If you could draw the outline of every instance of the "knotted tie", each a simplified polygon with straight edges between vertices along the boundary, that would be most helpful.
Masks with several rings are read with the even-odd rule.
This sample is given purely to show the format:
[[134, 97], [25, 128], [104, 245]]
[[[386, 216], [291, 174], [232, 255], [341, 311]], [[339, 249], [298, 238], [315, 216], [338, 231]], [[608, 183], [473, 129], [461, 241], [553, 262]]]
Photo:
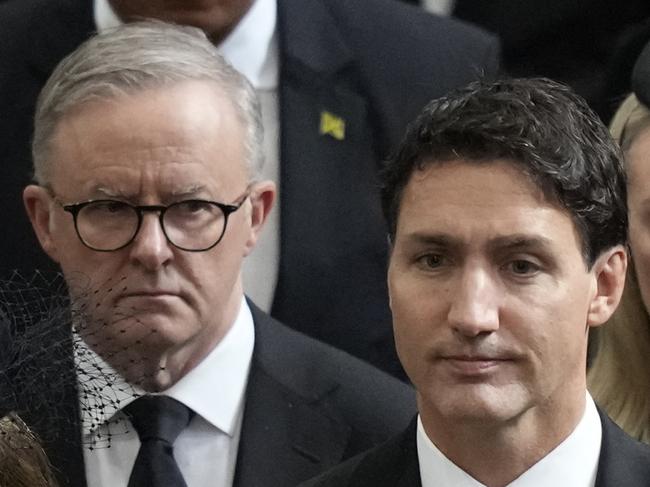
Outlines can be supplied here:
[[142, 396], [124, 408], [138, 434], [141, 444], [127, 487], [188, 487], [173, 456], [173, 444], [180, 433], [189, 423], [193, 414], [189, 408], [174, 399], [164, 396]]

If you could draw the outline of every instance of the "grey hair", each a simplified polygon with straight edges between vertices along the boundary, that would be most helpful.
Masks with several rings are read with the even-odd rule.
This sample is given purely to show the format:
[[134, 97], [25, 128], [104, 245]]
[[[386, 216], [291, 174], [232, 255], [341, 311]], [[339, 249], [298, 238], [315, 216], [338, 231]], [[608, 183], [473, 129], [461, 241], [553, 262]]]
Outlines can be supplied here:
[[263, 135], [259, 102], [251, 84], [222, 57], [200, 29], [154, 21], [143, 21], [123, 25], [92, 37], [59, 63], [42, 90], [37, 100], [32, 151], [34, 166], [34, 178], [38, 184], [47, 184], [51, 177], [48, 161], [51, 141], [58, 123], [69, 110], [91, 101], [109, 99], [146, 90], [169, 86], [185, 81], [211, 81], [230, 99], [245, 130], [246, 136], [245, 144], [251, 178], [257, 178], [263, 162], [262, 143]]

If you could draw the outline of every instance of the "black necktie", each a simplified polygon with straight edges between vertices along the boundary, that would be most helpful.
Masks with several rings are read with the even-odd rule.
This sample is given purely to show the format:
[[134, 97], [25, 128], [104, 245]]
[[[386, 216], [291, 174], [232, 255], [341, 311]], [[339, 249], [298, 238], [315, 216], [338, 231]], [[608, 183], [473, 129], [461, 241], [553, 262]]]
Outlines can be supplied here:
[[173, 444], [179, 434], [189, 423], [193, 414], [189, 408], [174, 399], [164, 396], [142, 396], [123, 409], [129, 417], [140, 438], [141, 445], [129, 480], [128, 487], [188, 487], [173, 456]]

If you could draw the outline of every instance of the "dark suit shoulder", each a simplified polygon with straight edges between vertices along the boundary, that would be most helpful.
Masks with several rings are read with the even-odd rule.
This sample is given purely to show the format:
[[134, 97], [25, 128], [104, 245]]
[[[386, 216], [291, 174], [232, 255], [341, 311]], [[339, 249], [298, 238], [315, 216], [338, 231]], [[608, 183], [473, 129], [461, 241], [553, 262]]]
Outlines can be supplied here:
[[251, 305], [256, 329], [255, 359], [263, 369], [284, 387], [300, 394], [308, 401], [316, 401], [325, 397], [337, 414], [342, 414], [346, 423], [358, 431], [363, 432], [369, 443], [367, 447], [382, 441], [400, 431], [407, 425], [415, 410], [415, 394], [413, 388], [366, 363], [342, 351], [290, 329]]
[[[499, 43], [496, 36], [478, 27], [453, 18], [434, 15], [419, 8], [388, 0], [366, 0], [362, 2], [351, 2], [344, 0], [329, 0], [325, 3], [327, 9], [341, 27], [340, 31], [350, 42], [376, 46], [378, 58], [399, 52], [407, 53], [409, 58], [446, 55], [453, 50], [481, 47], [496, 47]], [[431, 51], [422, 48], [433, 47], [432, 42], [436, 43], [436, 49]], [[382, 47], [392, 49], [388, 52], [381, 52]], [[418, 51], [409, 51], [410, 47], [419, 47]], [[483, 54], [479, 53], [472, 53], [472, 57]]]
[[[0, 24], [3, 28], [0, 32], [0, 39], [5, 39], [10, 35], [17, 32], [25, 32], [32, 23], [35, 16], [38, 16], [40, 11], [48, 8], [48, 3], [52, 4], [46, 0], [36, 0], [30, 1], [12, 0], [4, 3], [0, 3]], [[11, 45], [2, 44], [0, 48], [3, 51], [12, 46]], [[14, 40], [20, 43], [22, 39], [19, 38]]]
[[302, 483], [297, 487], [352, 487], [351, 478], [358, 467], [360, 462], [366, 458], [367, 454], [362, 453], [342, 463], [322, 474], [308, 481]]
[[[12, 0], [0, 5], [0, 60], [5, 61], [5, 56], [13, 56], [24, 64], [28, 63], [34, 56], [39, 57], [44, 53], [55, 58], [52, 67], [64, 56], [89, 36], [94, 29], [92, 17], [92, 2], [83, 0]], [[61, 46], [65, 47], [65, 53], [59, 50]]]
[[381, 444], [342, 463], [315, 478], [300, 485], [299, 487], [399, 487], [403, 486], [414, 487], [419, 487], [421, 483], [417, 458], [416, 437], [416, 421], [414, 417], [409, 426], [401, 433]]
[[12, 0], [0, 6], [0, 177], [5, 189], [0, 196], [1, 216], [6, 227], [12, 229], [11, 235], [7, 236], [0, 245], [0, 252], [7, 257], [0, 262], [0, 275], [8, 278], [16, 268], [25, 276], [31, 276], [35, 269], [54, 270], [55, 265], [42, 251], [26, 216], [22, 202], [22, 188], [31, 181], [32, 164], [30, 143], [36, 100], [39, 92], [57, 63], [87, 38], [94, 29], [91, 0]]
[[[0, 164], [7, 165], [11, 161], [11, 171], [1, 179], [9, 182], [8, 187], [12, 193], [26, 184], [25, 176], [31, 168], [29, 141], [32, 129], [35, 102], [39, 92], [56, 64], [73, 50], [91, 34], [94, 29], [91, 1], [73, 0], [13, 0], [0, 5], [0, 96], [0, 112], [6, 117], [0, 117], [0, 139], [4, 142], [0, 148]], [[20, 223], [24, 229], [24, 217]], [[12, 248], [11, 255], [16, 253]]]
[[637, 441], [629, 436], [616, 425], [603, 411], [599, 409], [603, 430], [601, 451], [597, 476], [595, 487], [633, 487], [650, 486], [650, 446]]
[[[38, 5], [47, 3], [42, 1], [38, 2], [20, 1], [13, 0], [0, 5], [0, 83], [5, 79], [10, 80], [13, 73], [24, 71], [29, 57], [29, 43], [32, 36], [30, 29], [39, 11]], [[8, 99], [3, 92], [3, 100]]]
[[344, 0], [329, 0], [326, 5], [340, 27], [340, 31], [355, 51], [364, 54], [357, 59], [369, 73], [392, 79], [395, 83], [420, 81], [439, 85], [430, 89], [441, 95], [450, 89], [466, 83], [481, 74], [494, 75], [498, 67], [500, 46], [498, 39], [493, 35], [479, 28], [455, 19], [433, 15], [415, 7], [390, 0], [369, 0], [362, 2], [351, 2]]
[[[341, 464], [313, 479], [300, 485], [299, 487], [396, 487], [407, 486], [412, 487], [420, 485], [419, 470], [417, 463], [417, 451], [415, 435], [415, 419], [404, 433], [384, 443]], [[602, 443], [595, 487], [650, 487], [650, 447], [631, 438], [610, 420], [603, 411], [599, 409], [602, 425]]]
[[[344, 0], [278, 0], [280, 30], [287, 36], [285, 44], [311, 43], [314, 37], [322, 37], [331, 45], [338, 47], [341, 43], [350, 50], [356, 64], [365, 69], [375, 68], [377, 72], [387, 75], [394, 79], [403, 79], [412, 83], [412, 75], [419, 79], [426, 74], [435, 74], [434, 82], [447, 78], [467, 78], [468, 73], [475, 74], [477, 68], [493, 75], [498, 67], [500, 44], [497, 37], [478, 27], [452, 18], [434, 15], [416, 7], [391, 0], [366, 0], [359, 2]], [[317, 19], [322, 20], [319, 25], [304, 24], [307, 20], [311, 22]], [[307, 38], [310, 32], [313, 38]]]

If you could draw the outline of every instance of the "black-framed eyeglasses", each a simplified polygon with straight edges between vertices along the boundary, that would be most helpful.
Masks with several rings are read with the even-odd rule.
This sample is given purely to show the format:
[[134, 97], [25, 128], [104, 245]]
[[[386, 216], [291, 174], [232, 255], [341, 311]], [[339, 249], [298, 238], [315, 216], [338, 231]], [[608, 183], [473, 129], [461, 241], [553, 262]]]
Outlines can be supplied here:
[[184, 251], [195, 252], [206, 251], [216, 246], [223, 238], [230, 215], [241, 207], [250, 194], [248, 190], [231, 205], [208, 200], [192, 199], [175, 202], [169, 205], [133, 205], [122, 201], [109, 199], [93, 200], [72, 204], [60, 204], [64, 210], [72, 215], [76, 232], [81, 242], [87, 247], [95, 251], [106, 252], [117, 251], [131, 244], [140, 230], [145, 212], [158, 212], [160, 225], [167, 240], [170, 244]]

